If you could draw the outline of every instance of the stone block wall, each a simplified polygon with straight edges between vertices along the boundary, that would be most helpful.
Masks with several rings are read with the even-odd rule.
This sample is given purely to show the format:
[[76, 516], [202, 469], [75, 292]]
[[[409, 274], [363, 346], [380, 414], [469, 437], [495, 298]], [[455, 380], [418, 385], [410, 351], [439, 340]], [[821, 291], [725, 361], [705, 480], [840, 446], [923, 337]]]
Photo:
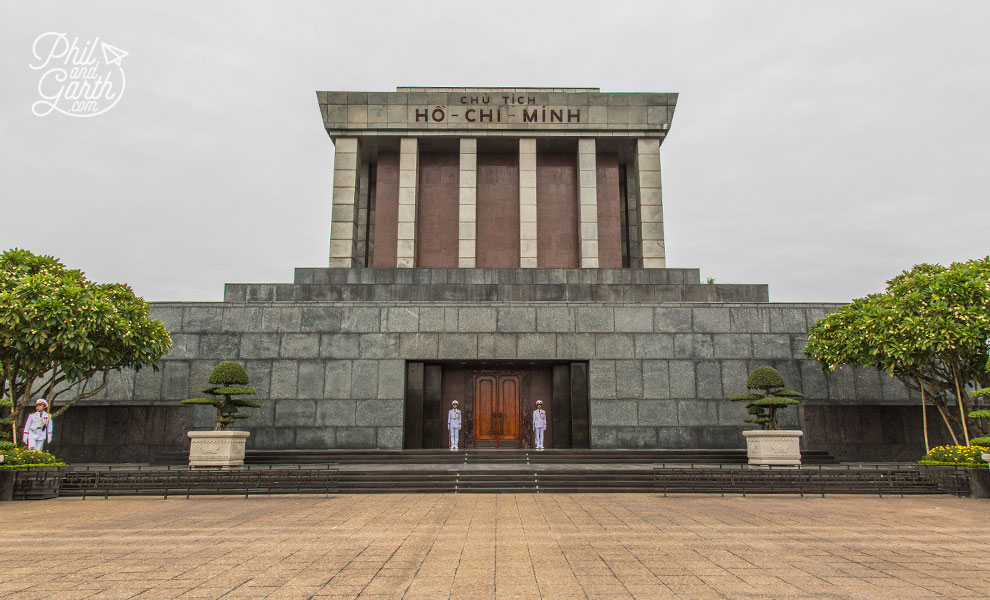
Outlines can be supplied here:
[[[900, 406], [916, 402], [901, 385], [872, 371], [848, 370], [825, 377], [814, 362], [802, 358], [807, 326], [837, 306], [832, 304], [709, 303], [669, 303], [657, 306], [628, 303], [523, 302], [517, 303], [261, 302], [227, 302], [219, 303], [154, 303], [152, 316], [165, 322], [175, 343], [160, 372], [147, 371], [115, 378], [106, 391], [85, 404], [170, 406], [199, 392], [213, 367], [223, 359], [243, 362], [263, 404], [244, 425], [252, 432], [248, 447], [262, 449], [349, 448], [402, 448], [405, 361], [588, 360], [592, 448], [743, 448], [744, 406], [724, 399], [744, 391], [748, 371], [765, 363], [780, 369], [790, 386], [806, 393], [805, 406]], [[209, 427], [211, 416], [199, 410], [189, 418], [193, 427]], [[784, 412], [787, 424], [797, 426], [798, 410]], [[821, 427], [821, 419], [799, 425]], [[828, 445], [831, 438], [808, 436]]]

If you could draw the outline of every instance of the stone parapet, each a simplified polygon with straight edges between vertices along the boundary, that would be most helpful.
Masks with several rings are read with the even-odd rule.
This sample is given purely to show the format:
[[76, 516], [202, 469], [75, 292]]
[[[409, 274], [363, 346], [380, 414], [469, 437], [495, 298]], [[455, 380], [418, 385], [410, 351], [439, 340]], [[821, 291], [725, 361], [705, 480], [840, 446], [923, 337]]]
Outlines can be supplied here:
[[538, 301], [607, 302], [768, 302], [768, 287], [762, 284], [700, 284], [697, 269], [351, 269], [297, 268], [293, 284], [226, 284], [224, 300], [253, 302], [360, 301], [442, 301], [519, 302]]

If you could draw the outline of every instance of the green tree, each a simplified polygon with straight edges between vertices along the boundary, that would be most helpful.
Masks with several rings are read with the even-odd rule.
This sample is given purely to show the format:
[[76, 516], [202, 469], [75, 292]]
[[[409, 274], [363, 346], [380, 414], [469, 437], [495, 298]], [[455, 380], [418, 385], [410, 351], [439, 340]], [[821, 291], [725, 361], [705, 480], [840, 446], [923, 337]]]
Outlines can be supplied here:
[[986, 434], [986, 426], [968, 415], [974, 404], [966, 390], [990, 385], [990, 357], [987, 352], [990, 335], [990, 257], [945, 266], [920, 264], [888, 281], [885, 291], [858, 299], [823, 318], [810, 328], [805, 355], [817, 360], [826, 374], [843, 365], [877, 369], [900, 381], [906, 386], [921, 393], [923, 406], [929, 401], [934, 405], [953, 439], [958, 445], [960, 438], [969, 444], [971, 432]]
[[4, 398], [0, 411], [6, 410], [3, 424], [9, 425], [13, 442], [17, 444], [19, 425], [32, 398], [47, 397], [53, 418], [57, 418], [78, 401], [94, 395], [106, 387], [109, 372], [148, 367], [158, 370], [158, 360], [170, 349], [171, 341], [163, 323], [149, 318], [150, 306], [123, 283], [99, 284], [89, 281], [81, 271], [69, 269], [55, 257], [35, 255], [26, 250], [13, 249], [0, 253], [0, 397]]
[[180, 404], [191, 405], [210, 405], [216, 408], [216, 422], [213, 430], [220, 431], [226, 430], [229, 425], [240, 419], [247, 419], [251, 415], [238, 412], [240, 408], [249, 407], [257, 408], [261, 406], [258, 402], [236, 396], [256, 394], [256, 390], [246, 386], [249, 382], [249, 378], [244, 368], [239, 363], [232, 361], [226, 361], [219, 364], [212, 372], [208, 380], [210, 387], [204, 388], [202, 392], [213, 397], [201, 397], [182, 400]]
[[756, 393], [750, 392], [731, 397], [730, 401], [748, 401], [747, 410], [749, 414], [753, 416], [743, 422], [758, 424], [762, 430], [780, 430], [777, 414], [777, 410], [800, 403], [796, 398], [804, 397], [800, 392], [790, 389], [786, 389], [786, 384], [782, 375], [774, 368], [767, 366], [761, 366], [753, 370], [747, 378], [747, 389], [756, 390], [763, 393]]

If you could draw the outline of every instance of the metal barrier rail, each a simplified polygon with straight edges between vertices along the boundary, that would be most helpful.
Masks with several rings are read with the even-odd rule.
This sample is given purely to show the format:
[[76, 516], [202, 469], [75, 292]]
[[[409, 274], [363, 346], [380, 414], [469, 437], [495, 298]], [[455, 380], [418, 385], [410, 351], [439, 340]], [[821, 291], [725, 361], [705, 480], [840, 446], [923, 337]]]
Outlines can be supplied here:
[[653, 468], [654, 488], [666, 494], [671, 493], [711, 493], [772, 494], [776, 493], [819, 494], [855, 494], [900, 495], [920, 493], [949, 493], [963, 496], [969, 494], [969, 476], [965, 469], [952, 469], [907, 465], [892, 466], [876, 465], [817, 465], [813, 466], [784, 466], [713, 468], [682, 468], [665, 466]]
[[99, 469], [95, 468], [64, 471], [61, 475], [60, 495], [85, 497], [120, 495], [184, 496], [199, 495], [270, 495], [274, 493], [318, 494], [336, 492], [340, 486], [339, 468], [305, 469], [212, 469], [187, 467], [166, 469]]

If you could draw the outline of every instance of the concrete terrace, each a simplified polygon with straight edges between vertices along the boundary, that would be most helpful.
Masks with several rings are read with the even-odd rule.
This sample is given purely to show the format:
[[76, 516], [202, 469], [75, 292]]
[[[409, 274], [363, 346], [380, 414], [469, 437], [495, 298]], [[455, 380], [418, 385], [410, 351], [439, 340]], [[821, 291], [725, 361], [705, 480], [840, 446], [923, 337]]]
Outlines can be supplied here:
[[986, 598], [990, 577], [984, 563], [990, 547], [989, 501], [942, 496], [905, 498], [660, 496], [655, 494], [443, 495], [370, 495], [168, 499], [152, 498], [68, 499], [7, 504], [0, 528], [0, 540], [25, 552], [0, 568], [0, 595], [4, 598], [473, 598], [626, 598], [839, 599]]

